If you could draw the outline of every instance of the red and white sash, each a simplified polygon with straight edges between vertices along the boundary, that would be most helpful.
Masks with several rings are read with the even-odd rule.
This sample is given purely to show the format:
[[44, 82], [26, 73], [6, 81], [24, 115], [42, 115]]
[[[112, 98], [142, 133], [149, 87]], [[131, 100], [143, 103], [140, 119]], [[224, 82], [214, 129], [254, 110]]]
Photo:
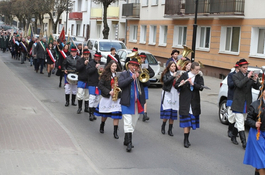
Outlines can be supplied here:
[[118, 63], [118, 61], [115, 57], [110, 54], [108, 56], [117, 63]]
[[51, 51], [51, 49], [50, 51], [47, 47], [46, 49], [48, 54], [51, 59], [55, 64], [56, 60], [53, 55]]
[[64, 59], [67, 57], [67, 56], [63, 50], [58, 51], [60, 52]]
[[15, 44], [15, 39], [13, 35], [12, 39], [14, 44]]
[[32, 55], [32, 49], [31, 47], [29, 54]]

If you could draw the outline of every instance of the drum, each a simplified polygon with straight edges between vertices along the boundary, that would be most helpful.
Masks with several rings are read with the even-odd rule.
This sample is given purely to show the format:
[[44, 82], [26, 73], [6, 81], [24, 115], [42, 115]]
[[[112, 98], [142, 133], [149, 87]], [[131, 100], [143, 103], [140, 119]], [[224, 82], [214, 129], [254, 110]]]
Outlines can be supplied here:
[[78, 80], [78, 75], [71, 73], [68, 74], [66, 79], [69, 84], [75, 84], [73, 85], [77, 84]]

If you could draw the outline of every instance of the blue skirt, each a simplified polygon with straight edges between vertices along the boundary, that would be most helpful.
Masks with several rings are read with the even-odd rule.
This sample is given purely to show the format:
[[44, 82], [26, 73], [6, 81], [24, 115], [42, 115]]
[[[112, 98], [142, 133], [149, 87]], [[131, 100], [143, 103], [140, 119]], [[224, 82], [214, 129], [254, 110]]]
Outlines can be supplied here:
[[171, 109], [163, 110], [163, 107], [161, 103], [160, 118], [161, 119], [168, 119], [177, 120], [178, 115], [178, 111], [176, 110]]
[[122, 115], [121, 111], [119, 111], [108, 113], [100, 113], [99, 110], [99, 105], [95, 110], [94, 115], [100, 117], [105, 117], [103, 118], [109, 117], [113, 119], [122, 119]]
[[256, 139], [257, 129], [251, 127], [249, 131], [248, 139], [243, 163], [249, 165], [250, 165], [258, 169], [262, 169], [265, 168], [265, 131], [261, 131], [259, 140]]
[[196, 130], [196, 128], [199, 128], [199, 116], [195, 116], [191, 114], [187, 115], [189, 116], [184, 116], [180, 115], [180, 126], [181, 128], [190, 127], [194, 130]]
[[148, 99], [149, 98], [148, 93], [148, 87], [146, 87], [148, 86], [144, 87], [145, 97], [145, 99]]

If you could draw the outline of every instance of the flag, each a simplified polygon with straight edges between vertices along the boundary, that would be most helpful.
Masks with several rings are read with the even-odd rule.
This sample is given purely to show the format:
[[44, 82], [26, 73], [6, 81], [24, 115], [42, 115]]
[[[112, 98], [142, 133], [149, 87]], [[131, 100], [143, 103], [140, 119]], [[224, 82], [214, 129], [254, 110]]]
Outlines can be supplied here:
[[48, 43], [53, 43], [53, 38], [52, 34], [50, 34]]
[[31, 39], [33, 36], [33, 32], [31, 28], [31, 25], [29, 25], [27, 36], [30, 36]]
[[62, 43], [65, 38], [65, 35], [64, 26], [60, 34], [59, 38], [61, 41]]

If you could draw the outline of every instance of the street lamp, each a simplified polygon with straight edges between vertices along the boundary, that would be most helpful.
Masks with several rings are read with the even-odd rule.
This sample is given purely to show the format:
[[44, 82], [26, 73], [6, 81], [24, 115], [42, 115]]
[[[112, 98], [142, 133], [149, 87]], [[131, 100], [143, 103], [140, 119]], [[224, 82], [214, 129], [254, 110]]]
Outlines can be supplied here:
[[194, 62], [195, 58], [196, 41], [197, 29], [197, 18], [198, 4], [198, 0], [195, 0], [195, 17], [193, 27], [193, 33], [192, 44], [192, 48], [193, 52], [191, 54], [191, 62]]

